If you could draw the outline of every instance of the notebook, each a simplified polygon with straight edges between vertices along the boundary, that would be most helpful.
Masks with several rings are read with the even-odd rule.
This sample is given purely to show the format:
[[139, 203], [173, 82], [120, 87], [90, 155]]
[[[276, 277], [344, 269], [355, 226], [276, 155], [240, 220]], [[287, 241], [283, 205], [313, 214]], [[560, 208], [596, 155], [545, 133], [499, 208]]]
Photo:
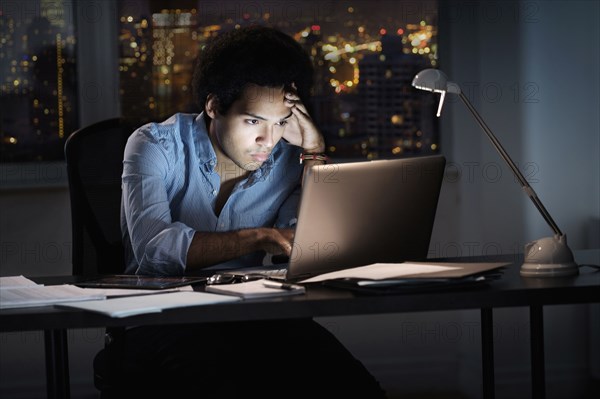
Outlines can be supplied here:
[[[276, 274], [266, 271], [269, 278], [278, 277], [291, 282], [297, 281], [328, 272], [380, 262], [384, 263], [426, 259], [428, 251], [446, 162], [442, 155], [398, 159], [318, 165], [311, 166], [305, 177], [299, 206], [298, 219], [291, 255], [283, 271], [277, 270]], [[261, 272], [260, 268], [233, 271], [229, 273], [252, 273]]]
[[[258, 280], [244, 282], [237, 284], [209, 285], [206, 286], [206, 291], [213, 293], [237, 296], [246, 299], [276, 297], [305, 294], [305, 287], [300, 285], [274, 282], [264, 279], [260, 279]], [[268, 284], [275, 284], [275, 286], [271, 286]]]

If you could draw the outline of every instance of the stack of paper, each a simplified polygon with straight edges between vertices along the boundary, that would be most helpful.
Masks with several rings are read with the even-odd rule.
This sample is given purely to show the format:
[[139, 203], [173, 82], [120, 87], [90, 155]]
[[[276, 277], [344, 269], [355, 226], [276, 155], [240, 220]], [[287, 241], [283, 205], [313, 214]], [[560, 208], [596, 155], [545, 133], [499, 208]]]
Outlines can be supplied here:
[[67, 302], [106, 299], [105, 295], [101, 293], [92, 293], [78, 287], [71, 285], [61, 285], [47, 286], [39, 285], [23, 276], [13, 276], [11, 277], [0, 277], [0, 309], [4, 309], [25, 307], [44, 306]]
[[[82, 288], [72, 285], [62, 285], [46, 286], [40, 285], [22, 276], [13, 276], [11, 277], [0, 277], [0, 309], [53, 305], [96, 312], [113, 317], [126, 317], [140, 314], [160, 312], [165, 309], [240, 301], [240, 298], [202, 292], [194, 292], [191, 286], [181, 287], [168, 290], [154, 290], [100, 289]], [[118, 297], [113, 299], [106, 299], [114, 296]]]

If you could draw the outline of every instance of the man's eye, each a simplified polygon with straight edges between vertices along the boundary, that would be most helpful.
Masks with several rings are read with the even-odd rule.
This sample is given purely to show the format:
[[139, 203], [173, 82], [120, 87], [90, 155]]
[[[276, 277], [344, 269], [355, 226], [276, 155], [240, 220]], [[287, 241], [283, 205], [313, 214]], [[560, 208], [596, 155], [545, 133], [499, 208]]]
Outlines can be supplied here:
[[256, 119], [246, 119], [246, 123], [250, 124], [251, 125], [256, 125], [260, 122]]
[[289, 121], [283, 120], [279, 122], [276, 124], [280, 126], [285, 126], [288, 122]]

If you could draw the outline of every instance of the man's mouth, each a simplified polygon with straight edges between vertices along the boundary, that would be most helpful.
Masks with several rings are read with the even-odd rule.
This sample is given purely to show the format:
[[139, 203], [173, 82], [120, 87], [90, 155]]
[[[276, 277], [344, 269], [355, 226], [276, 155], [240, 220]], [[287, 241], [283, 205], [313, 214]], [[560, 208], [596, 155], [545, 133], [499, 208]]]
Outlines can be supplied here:
[[269, 157], [270, 153], [266, 152], [254, 152], [256, 153], [251, 153], [251, 156], [254, 161], [259, 162], [265, 162]]

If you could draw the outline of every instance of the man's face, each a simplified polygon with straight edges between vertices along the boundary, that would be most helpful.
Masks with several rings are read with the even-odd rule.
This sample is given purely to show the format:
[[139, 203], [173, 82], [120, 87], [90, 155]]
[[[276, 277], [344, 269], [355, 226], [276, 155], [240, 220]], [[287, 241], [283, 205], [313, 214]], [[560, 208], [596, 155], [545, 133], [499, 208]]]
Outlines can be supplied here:
[[211, 135], [215, 138], [222, 152], [238, 166], [244, 170], [251, 171], [258, 169], [268, 158], [273, 148], [282, 137], [288, 119], [292, 114], [289, 107], [285, 105], [283, 88], [272, 88], [254, 85], [248, 85], [242, 94], [241, 98], [235, 101], [225, 116], [217, 112], [212, 117], [210, 128]]

